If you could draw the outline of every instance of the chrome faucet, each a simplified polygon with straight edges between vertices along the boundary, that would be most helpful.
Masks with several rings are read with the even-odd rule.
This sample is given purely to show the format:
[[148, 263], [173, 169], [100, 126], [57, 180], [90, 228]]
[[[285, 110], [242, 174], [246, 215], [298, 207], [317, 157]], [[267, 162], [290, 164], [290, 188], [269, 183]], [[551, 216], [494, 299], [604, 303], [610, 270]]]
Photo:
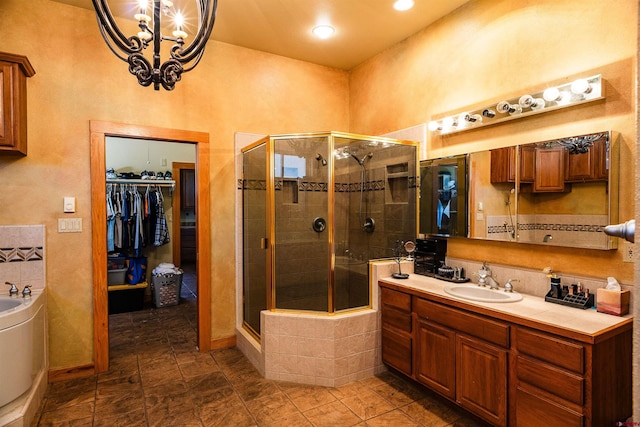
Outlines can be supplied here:
[[30, 289], [32, 285], [28, 284], [26, 284], [22, 292], [22, 297], [25, 298], [31, 297], [31, 289]]
[[489, 288], [492, 289], [499, 289], [499, 285], [497, 281], [490, 275], [487, 275], [485, 279], [486, 283], [488, 283]]
[[492, 277], [492, 273], [490, 269], [486, 266], [486, 262], [487, 261], [483, 262], [482, 266], [478, 272], [478, 285], [481, 286], [486, 286], [487, 282], [487, 279], [489, 279]]
[[10, 286], [9, 295], [11, 297], [17, 296], [19, 292], [19, 291], [15, 284], [10, 282], [5, 282], [5, 284]]

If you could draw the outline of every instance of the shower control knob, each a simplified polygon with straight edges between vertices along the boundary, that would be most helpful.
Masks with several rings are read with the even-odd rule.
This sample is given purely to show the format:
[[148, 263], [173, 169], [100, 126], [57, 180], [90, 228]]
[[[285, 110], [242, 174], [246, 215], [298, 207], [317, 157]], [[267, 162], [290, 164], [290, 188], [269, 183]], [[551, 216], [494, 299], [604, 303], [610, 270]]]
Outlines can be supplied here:
[[318, 233], [323, 232], [326, 228], [326, 221], [323, 217], [318, 217], [313, 220], [312, 226], [314, 231]]

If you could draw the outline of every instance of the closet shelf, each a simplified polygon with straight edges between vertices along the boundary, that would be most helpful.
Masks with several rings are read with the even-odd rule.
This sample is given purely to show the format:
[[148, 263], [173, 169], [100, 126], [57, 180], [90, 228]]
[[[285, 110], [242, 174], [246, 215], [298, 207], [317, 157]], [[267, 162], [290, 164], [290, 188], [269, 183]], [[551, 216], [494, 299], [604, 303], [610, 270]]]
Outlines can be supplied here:
[[153, 185], [163, 187], [168, 187], [175, 188], [175, 180], [154, 180], [132, 179], [119, 179], [106, 179], [106, 184], [123, 184], [146, 185]]

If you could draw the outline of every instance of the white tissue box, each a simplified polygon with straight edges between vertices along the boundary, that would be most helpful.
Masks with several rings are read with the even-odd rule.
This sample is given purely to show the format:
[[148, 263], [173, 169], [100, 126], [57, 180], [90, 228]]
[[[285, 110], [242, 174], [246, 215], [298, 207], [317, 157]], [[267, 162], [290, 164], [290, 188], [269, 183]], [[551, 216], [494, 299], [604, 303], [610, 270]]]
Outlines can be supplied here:
[[629, 312], [630, 290], [624, 290], [620, 291], [616, 290], [612, 290], [601, 288], [597, 289], [596, 297], [597, 311], [600, 312], [619, 316], [623, 316]]

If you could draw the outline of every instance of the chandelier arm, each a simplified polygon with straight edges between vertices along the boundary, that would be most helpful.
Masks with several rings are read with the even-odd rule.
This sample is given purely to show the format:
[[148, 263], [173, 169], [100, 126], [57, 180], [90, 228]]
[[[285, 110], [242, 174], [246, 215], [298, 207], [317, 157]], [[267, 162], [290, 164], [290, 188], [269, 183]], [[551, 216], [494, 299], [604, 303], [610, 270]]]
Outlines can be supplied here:
[[[213, 0], [213, 7], [211, 4], [210, 0], [198, 0], [200, 6], [199, 11], [201, 14], [201, 24], [195, 37], [193, 42], [179, 52], [177, 51], [171, 53], [172, 57], [184, 64], [189, 63], [201, 55], [209, 39], [215, 23], [218, 0]], [[207, 2], [204, 5], [200, 2]]]
[[[102, 35], [104, 39], [113, 51], [115, 46], [121, 51], [128, 55], [142, 50], [142, 43], [138, 37], [134, 36], [128, 38], [121, 32], [114, 19], [107, 2], [104, 0], [92, 0]], [[120, 55], [116, 53], [117, 56], [122, 59]], [[109, 45], [113, 42], [113, 46]]]
[[[114, 55], [121, 60], [125, 62], [129, 61], [128, 60], [128, 57], [120, 53], [120, 51], [116, 49], [113, 45], [113, 42], [111, 42], [107, 35], [103, 26], [99, 24], [99, 29], [105, 42], [105, 43]], [[98, 21], [100, 24], [99, 20]]]

